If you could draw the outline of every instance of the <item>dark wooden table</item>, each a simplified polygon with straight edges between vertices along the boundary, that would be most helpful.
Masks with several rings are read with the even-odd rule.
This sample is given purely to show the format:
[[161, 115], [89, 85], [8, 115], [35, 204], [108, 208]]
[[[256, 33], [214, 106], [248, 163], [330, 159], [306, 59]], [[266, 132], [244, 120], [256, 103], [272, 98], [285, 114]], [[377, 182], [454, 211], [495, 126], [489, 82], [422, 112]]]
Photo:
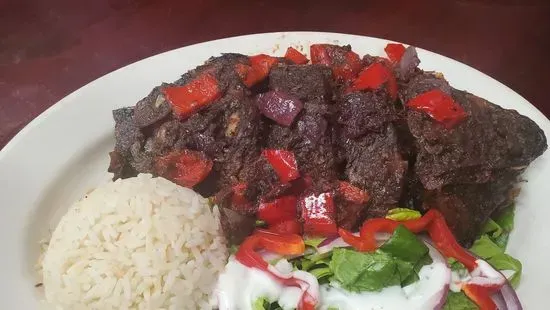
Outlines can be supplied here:
[[328, 31], [366, 35], [406, 42], [453, 58], [470, 65], [490, 75], [518, 92], [549, 116], [550, 106], [547, 95], [550, 84], [550, 0], [475, 0], [357, 1], [287, 0], [267, 1], [193, 0], [100, 0], [86, 1], [64, 0], [0, 0], [0, 147], [4, 146], [22, 127], [61, 98], [85, 84], [117, 68], [154, 54], [194, 43], [225, 37], [251, 33], [298, 30]]

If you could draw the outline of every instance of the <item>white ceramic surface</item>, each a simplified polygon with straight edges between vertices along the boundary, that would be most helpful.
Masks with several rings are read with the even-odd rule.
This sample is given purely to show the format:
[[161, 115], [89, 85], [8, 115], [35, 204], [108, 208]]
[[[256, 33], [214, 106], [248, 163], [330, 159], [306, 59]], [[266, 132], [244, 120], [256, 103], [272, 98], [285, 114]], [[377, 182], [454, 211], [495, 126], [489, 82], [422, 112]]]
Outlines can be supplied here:
[[[185, 47], [148, 58], [115, 71], [92, 82], [64, 98], [25, 127], [0, 153], [0, 309], [38, 309], [40, 295], [34, 285], [37, 278], [34, 268], [39, 252], [39, 240], [48, 236], [49, 231], [69, 205], [99, 183], [107, 180], [108, 153], [114, 144], [111, 109], [133, 105], [154, 87], [164, 81], [173, 81], [186, 71], [200, 64], [211, 56], [226, 52], [237, 52], [247, 54], [265, 53], [282, 55], [288, 46], [308, 48], [313, 43], [351, 44], [354, 50], [360, 54], [384, 55], [383, 48], [388, 41], [374, 38], [342, 34], [306, 32], [289, 32], [251, 35], [218, 40]], [[516, 227], [511, 237], [509, 251], [524, 263], [524, 275], [518, 293], [526, 309], [548, 309], [547, 302], [550, 289], [550, 211], [546, 194], [550, 194], [550, 154], [546, 152], [530, 166], [525, 176], [527, 180], [518, 199]], [[550, 121], [540, 112], [517, 93], [481, 72], [451, 59], [422, 49], [418, 49], [422, 69], [441, 71], [454, 87], [474, 93], [506, 108], [512, 108], [536, 121], [550, 138]]]

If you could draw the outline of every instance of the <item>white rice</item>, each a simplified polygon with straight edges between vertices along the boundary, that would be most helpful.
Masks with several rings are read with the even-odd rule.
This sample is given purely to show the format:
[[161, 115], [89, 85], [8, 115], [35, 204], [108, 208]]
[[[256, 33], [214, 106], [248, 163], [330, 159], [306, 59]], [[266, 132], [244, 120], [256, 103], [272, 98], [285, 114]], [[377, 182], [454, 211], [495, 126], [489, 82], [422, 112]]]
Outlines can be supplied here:
[[167, 309], [211, 309], [214, 301], [213, 292], [219, 272], [223, 271], [228, 255], [219, 224], [219, 214], [216, 207], [212, 212], [206, 200], [192, 190], [178, 186], [162, 178], [153, 178], [149, 175], [141, 175], [137, 177], [108, 183], [99, 187], [72, 206], [54, 231], [43, 260], [43, 282], [47, 301], [58, 309]]

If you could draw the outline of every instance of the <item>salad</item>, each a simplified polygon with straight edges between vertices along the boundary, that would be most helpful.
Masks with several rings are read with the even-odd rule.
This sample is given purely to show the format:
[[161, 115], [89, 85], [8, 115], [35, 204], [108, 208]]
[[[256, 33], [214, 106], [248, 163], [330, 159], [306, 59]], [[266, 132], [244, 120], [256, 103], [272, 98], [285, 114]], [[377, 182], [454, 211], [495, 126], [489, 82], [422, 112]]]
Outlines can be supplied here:
[[468, 250], [461, 247], [455, 239], [440, 212], [432, 209], [422, 216], [418, 211], [402, 208], [390, 210], [385, 218], [377, 218], [366, 220], [357, 234], [340, 228], [338, 237], [328, 238], [308, 238], [293, 234], [281, 234], [259, 228], [240, 245], [236, 248], [219, 280], [217, 291], [219, 309], [283, 310], [294, 309], [306, 310], [311, 309], [341, 310], [352, 309], [521, 309], [521, 305], [514, 289], [519, 283], [521, 275], [521, 263], [504, 252], [510, 232], [513, 228], [514, 210], [513, 205], [488, 222], [481, 235]]

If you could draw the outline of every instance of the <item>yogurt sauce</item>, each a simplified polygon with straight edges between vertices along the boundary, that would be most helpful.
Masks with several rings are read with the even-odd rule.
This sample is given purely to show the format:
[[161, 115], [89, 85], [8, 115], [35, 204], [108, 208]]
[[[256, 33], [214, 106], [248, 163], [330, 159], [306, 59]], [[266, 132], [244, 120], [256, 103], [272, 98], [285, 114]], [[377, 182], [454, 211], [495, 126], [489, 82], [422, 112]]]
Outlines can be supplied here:
[[360, 309], [369, 310], [393, 310], [406, 309], [410, 310], [421, 309], [429, 309], [438, 304], [446, 290], [445, 286], [449, 270], [443, 262], [433, 262], [432, 264], [422, 267], [419, 273], [419, 280], [412, 284], [402, 288], [399, 286], [393, 286], [387, 287], [378, 292], [367, 292], [355, 293], [347, 291], [337, 287], [333, 284], [329, 285], [321, 285], [321, 305], [320, 309], [324, 310], [328, 309], [332, 306], [340, 310], [356, 310]]
[[[266, 297], [270, 302], [277, 301], [284, 310], [291, 310], [296, 308], [302, 295], [301, 289], [297, 287], [285, 287], [278, 283], [272, 276], [265, 272], [255, 268], [250, 268], [243, 265], [231, 257], [224, 271], [219, 277], [216, 292], [220, 309], [235, 310], [233, 309], [251, 310], [254, 302], [259, 298]], [[292, 266], [287, 260], [282, 259], [275, 265], [275, 269], [282, 274], [294, 276], [298, 278], [305, 272], [299, 271], [292, 272]]]
[[[406, 287], [394, 286], [385, 288], [378, 292], [371, 292], [353, 293], [342, 289], [333, 284], [320, 286], [320, 309], [325, 310], [332, 306], [340, 310], [374, 309], [378, 310], [425, 309], [431, 305], [437, 305], [445, 292], [450, 271], [444, 262], [438, 262], [434, 260], [432, 264], [424, 266], [419, 273], [420, 280]], [[217, 291], [217, 295], [221, 310], [232, 310], [236, 309], [253, 310], [252, 305], [258, 298], [265, 297], [271, 302], [277, 301], [284, 310], [296, 309], [303, 292], [298, 287], [283, 287], [267, 273], [257, 269], [244, 266], [231, 257], [224, 272], [219, 276]], [[304, 278], [304, 271], [293, 271], [290, 263], [284, 259], [275, 264], [275, 269], [281, 273], [299, 278]]]

